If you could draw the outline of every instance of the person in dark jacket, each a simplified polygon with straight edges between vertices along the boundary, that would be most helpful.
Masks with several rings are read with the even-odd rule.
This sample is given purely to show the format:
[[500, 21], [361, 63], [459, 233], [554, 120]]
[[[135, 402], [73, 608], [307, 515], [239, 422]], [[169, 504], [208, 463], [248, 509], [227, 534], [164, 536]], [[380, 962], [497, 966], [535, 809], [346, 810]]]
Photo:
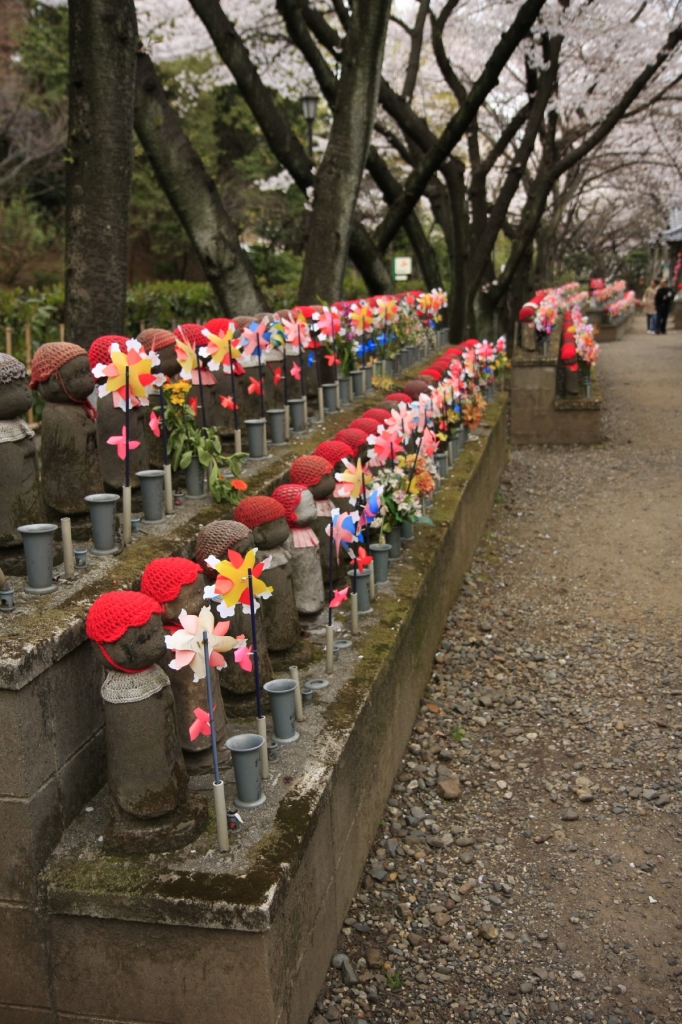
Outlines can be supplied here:
[[666, 279], [663, 279], [656, 293], [655, 300], [657, 319], [656, 334], [666, 334], [666, 325], [674, 295]]

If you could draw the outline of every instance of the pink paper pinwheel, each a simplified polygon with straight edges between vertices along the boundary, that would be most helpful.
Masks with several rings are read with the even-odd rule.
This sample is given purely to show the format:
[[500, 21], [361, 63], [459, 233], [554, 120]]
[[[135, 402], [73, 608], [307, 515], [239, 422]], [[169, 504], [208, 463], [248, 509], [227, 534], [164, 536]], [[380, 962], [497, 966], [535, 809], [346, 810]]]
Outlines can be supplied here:
[[252, 376], [249, 376], [250, 383], [249, 384], [247, 390], [249, 394], [255, 394], [259, 395], [263, 393], [262, 389], [262, 385], [260, 381]]
[[252, 645], [245, 644], [236, 648], [234, 652], [235, 661], [243, 671], [251, 672], [253, 668], [252, 659]]
[[387, 429], [393, 429], [405, 439], [410, 437], [414, 429], [412, 410], [405, 402], [400, 402], [397, 408], [393, 408], [386, 417]]
[[299, 380], [301, 379], [301, 369], [298, 363], [292, 363], [290, 370], [291, 375], [294, 379]]
[[340, 606], [348, 598], [349, 586], [348, 586], [340, 590], [334, 589], [332, 599], [329, 603], [329, 608], [334, 608]]
[[222, 652], [233, 650], [237, 645], [237, 639], [227, 635], [229, 628], [229, 622], [221, 622], [215, 624], [213, 614], [209, 608], [204, 605], [198, 615], [190, 615], [183, 609], [179, 616], [180, 628], [165, 638], [167, 648], [175, 652], [175, 658], [168, 664], [171, 669], [179, 670], [187, 666], [191, 667], [194, 673], [194, 683], [206, 677], [203, 637], [205, 631], [207, 635], [210, 654], [208, 664], [219, 669], [225, 667], [226, 662]]
[[327, 353], [324, 357], [327, 362], [328, 366], [331, 367], [335, 365], [340, 365], [341, 360], [332, 353]]
[[189, 728], [189, 738], [192, 742], [196, 740], [199, 735], [204, 735], [211, 736], [210, 713], [200, 707], [196, 707], [193, 712], [195, 716], [195, 720]]
[[421, 454], [427, 457], [433, 455], [438, 449], [438, 440], [435, 434], [427, 427], [425, 427], [421, 444]]
[[155, 411], [151, 411], [149, 419], [149, 427], [151, 431], [155, 437], [159, 438], [161, 434], [161, 419], [157, 415]]
[[239, 408], [238, 404], [234, 402], [233, 398], [230, 396], [220, 396], [220, 404], [225, 408], [229, 410], [233, 410]]
[[113, 435], [107, 439], [107, 444], [116, 445], [117, 455], [121, 460], [125, 461], [126, 457], [126, 449], [133, 450], [140, 446], [141, 442], [128, 440], [125, 426], [123, 425], [121, 435]]
[[317, 333], [319, 338], [323, 340], [332, 340], [335, 335], [340, 332], [341, 322], [337, 309], [334, 305], [330, 308], [325, 306], [322, 312], [317, 311], [313, 313], [312, 318], [314, 322], [313, 328]]
[[357, 567], [359, 572], [363, 572], [373, 561], [372, 556], [369, 555], [363, 546], [359, 546], [357, 557], [352, 555], [350, 559], [351, 564], [355, 565], [357, 560]]
[[388, 459], [394, 458], [400, 453], [405, 452], [401, 440], [400, 435], [396, 429], [389, 429], [384, 426], [379, 426], [376, 434], [368, 436], [367, 441], [370, 446], [369, 453], [369, 466], [376, 467], [384, 465]]
[[247, 327], [242, 328], [243, 349], [242, 350], [244, 356], [249, 356], [260, 353], [262, 355], [270, 348], [268, 338], [265, 337], [268, 331], [268, 325], [267, 320], [263, 319], [257, 324], [255, 320]]

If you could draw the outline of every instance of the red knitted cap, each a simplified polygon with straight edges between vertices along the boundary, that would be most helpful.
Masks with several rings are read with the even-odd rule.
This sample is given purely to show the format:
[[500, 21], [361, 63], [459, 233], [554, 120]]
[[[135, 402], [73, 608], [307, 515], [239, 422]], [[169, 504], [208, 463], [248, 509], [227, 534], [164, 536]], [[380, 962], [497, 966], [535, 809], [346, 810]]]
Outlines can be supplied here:
[[365, 432], [350, 427], [341, 430], [335, 435], [335, 439], [345, 442], [351, 448], [353, 456], [357, 456], [360, 447], [366, 443], [366, 436]]
[[205, 327], [208, 331], [216, 335], [220, 335], [227, 331], [231, 325], [234, 327], [234, 323], [229, 318], [220, 317], [216, 318], [213, 318], [206, 322]]
[[152, 351], [157, 351], [175, 344], [177, 339], [173, 333], [163, 328], [148, 328], [141, 332], [137, 337], [137, 339], [147, 352]]
[[345, 458], [351, 458], [354, 454], [353, 449], [345, 442], [337, 438], [328, 440], [319, 444], [315, 450], [314, 454], [326, 460], [332, 467]]
[[30, 388], [35, 389], [39, 383], [46, 381], [54, 373], [70, 360], [79, 356], [88, 356], [87, 352], [81, 346], [66, 342], [52, 342], [41, 345], [33, 357], [31, 378], [29, 384]]
[[244, 524], [250, 529], [286, 516], [286, 511], [283, 505], [274, 498], [260, 495], [245, 498], [236, 505], [234, 512], [235, 520]]
[[163, 609], [158, 602], [149, 596], [137, 591], [112, 591], [100, 595], [93, 603], [88, 612], [85, 623], [86, 633], [89, 638], [98, 644], [114, 642], [121, 638], [128, 628], [141, 626], [148, 622], [152, 615], [161, 613]]
[[189, 342], [194, 345], [202, 346], [206, 343], [206, 339], [202, 332], [202, 326], [198, 324], [188, 323], [186, 324], [178, 325], [173, 332], [176, 338], [182, 340]]
[[286, 520], [289, 525], [296, 525], [297, 519], [295, 512], [296, 507], [300, 501], [301, 493], [307, 489], [305, 485], [296, 483], [280, 484], [273, 492], [272, 497], [281, 503], [285, 509], [286, 513]]
[[424, 377], [428, 377], [434, 381], [438, 381], [442, 378], [442, 373], [436, 367], [432, 367], [424, 370], [420, 372], [420, 376]]
[[368, 436], [376, 431], [377, 421], [373, 419], [364, 416], [356, 419], [350, 425], [350, 429], [360, 430]]
[[201, 569], [197, 563], [188, 559], [180, 557], [167, 557], [156, 559], [149, 563], [142, 574], [140, 588], [143, 593], [163, 604], [176, 599], [180, 592], [182, 586], [194, 583]]
[[387, 396], [387, 401], [398, 402], [408, 402], [408, 403], [412, 401], [412, 397], [405, 392], [393, 392]]
[[372, 419], [379, 423], [383, 423], [386, 418], [386, 411], [379, 408], [371, 408], [364, 411], [362, 418], [365, 419]]
[[[293, 461], [290, 468], [289, 477], [291, 484], [301, 485], [305, 487], [313, 486], [319, 483], [323, 476], [333, 471], [333, 464], [316, 454], [312, 455], [301, 456]], [[279, 497], [276, 493], [272, 492], [274, 497]]]
[[231, 520], [216, 520], [206, 525], [200, 530], [195, 543], [195, 558], [207, 578], [214, 580], [218, 574], [206, 563], [205, 559], [212, 555], [220, 559], [224, 557], [228, 549], [238, 542], [247, 538], [250, 532], [248, 527], [242, 523]]
[[98, 363], [107, 364], [110, 362], [110, 351], [112, 343], [117, 342], [123, 352], [127, 351], [127, 338], [123, 336], [113, 335], [105, 335], [97, 338], [92, 342], [89, 348], [88, 353], [91, 369], [93, 369]]

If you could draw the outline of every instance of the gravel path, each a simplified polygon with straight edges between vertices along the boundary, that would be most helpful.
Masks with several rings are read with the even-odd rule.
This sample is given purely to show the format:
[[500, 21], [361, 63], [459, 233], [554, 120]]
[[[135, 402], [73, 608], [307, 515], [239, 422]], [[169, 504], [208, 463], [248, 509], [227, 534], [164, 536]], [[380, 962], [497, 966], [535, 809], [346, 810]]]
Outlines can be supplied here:
[[363, 882], [350, 907], [336, 953], [310, 1021], [421, 1022], [463, 1020], [602, 1022], [609, 1024], [682, 1020], [682, 907], [679, 901], [682, 860], [682, 689], [679, 606], [682, 555], [680, 483], [682, 452], [682, 336], [652, 338], [640, 332], [604, 349], [600, 365], [608, 441], [590, 449], [525, 448], [512, 452], [489, 529], [450, 617], [418, 717], [369, 857]]

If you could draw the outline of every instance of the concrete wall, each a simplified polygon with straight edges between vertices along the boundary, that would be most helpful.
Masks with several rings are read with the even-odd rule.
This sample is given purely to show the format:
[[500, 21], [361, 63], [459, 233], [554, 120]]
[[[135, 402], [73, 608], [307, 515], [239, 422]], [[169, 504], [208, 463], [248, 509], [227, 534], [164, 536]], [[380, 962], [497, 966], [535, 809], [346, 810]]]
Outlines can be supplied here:
[[116, 919], [106, 898], [90, 891], [81, 905], [79, 892], [69, 891], [69, 877], [47, 866], [49, 920], [46, 933], [50, 951], [53, 1004], [59, 1024], [100, 1020], [120, 1024], [195, 1024], [222, 1024], [229, 1019], [264, 1024], [304, 1024], [318, 994], [348, 906], [360, 879], [367, 853], [417, 713], [419, 702], [449, 611], [484, 530], [506, 457], [503, 398], [492, 410], [493, 427], [481, 442], [468, 445], [459, 471], [442, 491], [433, 510], [434, 527], [420, 528], [410, 550], [412, 568], [401, 577], [402, 605], [390, 603], [356, 648], [365, 654], [353, 679], [345, 685], [336, 706], [330, 706], [326, 736], [318, 746], [326, 751], [326, 773], [308, 796], [302, 824], [292, 825], [274, 893], [270, 897], [269, 926], [260, 931], [178, 926], [164, 912], [151, 909], [145, 895], [126, 897], [126, 914], [141, 918], [137, 921]]

